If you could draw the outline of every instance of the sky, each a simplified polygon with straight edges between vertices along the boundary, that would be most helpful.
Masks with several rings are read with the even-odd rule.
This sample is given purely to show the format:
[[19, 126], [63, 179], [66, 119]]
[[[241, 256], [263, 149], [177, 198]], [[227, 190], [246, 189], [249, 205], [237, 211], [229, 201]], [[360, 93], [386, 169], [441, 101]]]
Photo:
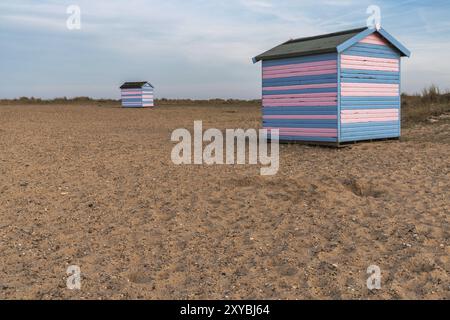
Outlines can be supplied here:
[[[162, 1], [146, 0], [80, 0], [60, 1], [2, 0], [0, 4], [0, 98], [14, 98], [23, 96], [44, 98], [85, 96], [117, 99], [121, 96], [118, 87], [125, 81], [149, 81], [154, 85], [157, 98], [189, 98], [193, 99], [226, 98], [255, 99], [261, 96], [261, 65], [252, 63], [251, 58], [289, 39], [339, 31], [365, 26], [368, 15], [365, 11], [369, 5], [378, 5], [381, 9], [382, 26], [413, 52], [412, 56], [403, 60], [402, 73], [402, 91], [409, 93], [419, 92], [426, 86], [434, 84], [445, 90], [450, 89], [450, 60], [447, 56], [450, 51], [450, 0], [427, 1], [401, 0], [380, 1], [350, 0], [169, 0]], [[70, 15], [66, 9], [71, 5], [78, 5], [81, 11], [81, 28], [73, 30], [67, 28], [66, 22]]]

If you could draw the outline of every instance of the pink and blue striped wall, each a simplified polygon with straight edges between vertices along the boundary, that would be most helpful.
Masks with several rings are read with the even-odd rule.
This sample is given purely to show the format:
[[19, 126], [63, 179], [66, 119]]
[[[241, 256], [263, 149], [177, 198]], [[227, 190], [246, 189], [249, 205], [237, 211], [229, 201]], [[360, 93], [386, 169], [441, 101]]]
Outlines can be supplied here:
[[388, 41], [381, 37], [377, 32], [370, 35], [340, 54], [340, 130], [339, 141], [341, 142], [387, 138], [395, 138], [400, 137], [400, 55], [396, 49], [392, 48]]
[[337, 54], [323, 54], [303, 57], [263, 61], [263, 90], [262, 94], [263, 112], [263, 128], [269, 129], [280, 129], [280, 140], [294, 140], [336, 142], [338, 134], [337, 115], [338, 86], [337, 81], [338, 76]]
[[148, 107], [154, 107], [154, 92], [152, 86], [147, 85], [139, 89], [121, 89], [121, 96], [122, 106], [131, 108]]
[[340, 54], [334, 53], [263, 61], [262, 77], [263, 129], [280, 129], [280, 140], [289, 141], [293, 140], [325, 142], [341, 142], [400, 137], [400, 54], [387, 41], [377, 34], [372, 34], [346, 50]]

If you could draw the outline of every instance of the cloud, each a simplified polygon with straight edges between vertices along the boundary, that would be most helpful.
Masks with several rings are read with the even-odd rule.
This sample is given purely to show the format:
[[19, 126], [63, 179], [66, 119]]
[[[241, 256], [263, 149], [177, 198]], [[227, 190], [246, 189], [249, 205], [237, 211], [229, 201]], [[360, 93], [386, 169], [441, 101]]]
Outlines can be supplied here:
[[272, 8], [273, 6], [274, 5], [270, 2], [272, 1], [256, 0], [242, 0], [243, 5], [252, 8]]
[[[364, 25], [367, 17], [366, 8], [372, 1], [338, 0], [193, 0], [189, 1], [119, 0], [75, 1], [81, 8], [82, 29], [78, 31], [66, 30], [67, 8], [73, 1], [22, 1], [0, 2], [0, 36], [4, 39], [1, 66], [4, 76], [0, 83], [0, 96], [22, 95], [23, 86], [11, 87], [5, 79], [18, 79], [32, 94], [50, 96], [80, 94], [86, 83], [91, 83], [89, 93], [105, 96], [117, 94], [115, 85], [125, 79], [144, 78], [156, 83], [158, 93], [165, 96], [220, 97], [256, 98], [260, 95], [260, 66], [251, 64], [252, 57], [288, 39], [325, 33]], [[414, 1], [392, 2], [381, 0], [383, 25], [413, 50], [413, 58], [405, 64], [405, 78], [423, 72], [424, 76], [411, 81], [405, 80], [405, 90], [413, 91], [433, 81], [432, 72], [440, 72], [440, 81], [449, 81], [450, 67], [442, 48], [447, 46], [450, 26], [446, 19], [450, 12], [448, 3], [442, 2], [439, 7], [418, 5]]]

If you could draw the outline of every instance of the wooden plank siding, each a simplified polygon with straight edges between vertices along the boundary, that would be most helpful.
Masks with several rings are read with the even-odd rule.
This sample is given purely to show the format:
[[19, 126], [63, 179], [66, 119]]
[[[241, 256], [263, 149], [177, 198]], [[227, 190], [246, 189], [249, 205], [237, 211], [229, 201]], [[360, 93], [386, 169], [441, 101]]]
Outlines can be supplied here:
[[280, 141], [302, 141], [337, 142], [338, 133], [337, 118], [337, 100], [338, 96], [337, 75], [337, 54], [333, 53], [293, 58], [270, 60], [264, 60], [262, 67], [263, 88], [262, 92], [263, 116], [263, 129], [280, 129]]
[[340, 54], [340, 73], [339, 77], [340, 95], [339, 115], [340, 119], [339, 142], [343, 142], [400, 137], [400, 53], [390, 45], [391, 44], [378, 34], [374, 33], [363, 39]]
[[154, 107], [154, 91], [152, 87], [148, 85], [144, 85], [141, 89], [121, 89], [121, 96], [122, 106], [125, 107], [135, 108], [144, 107]]

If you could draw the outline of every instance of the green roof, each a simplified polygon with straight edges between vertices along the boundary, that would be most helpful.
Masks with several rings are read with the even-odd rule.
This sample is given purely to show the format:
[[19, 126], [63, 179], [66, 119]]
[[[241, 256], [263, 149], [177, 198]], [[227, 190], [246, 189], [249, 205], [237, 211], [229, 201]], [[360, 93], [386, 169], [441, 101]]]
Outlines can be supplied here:
[[367, 27], [361, 28], [334, 33], [311, 37], [290, 40], [263, 53], [254, 58], [254, 63], [263, 60], [285, 58], [324, 53], [337, 52], [337, 47], [348, 40], [354, 37], [363, 31], [367, 29]]
[[153, 89], [153, 85], [146, 81], [142, 81], [138, 82], [125, 82], [121, 87], [120, 85], [120, 89], [138, 89], [142, 88], [145, 84], [149, 84]]

